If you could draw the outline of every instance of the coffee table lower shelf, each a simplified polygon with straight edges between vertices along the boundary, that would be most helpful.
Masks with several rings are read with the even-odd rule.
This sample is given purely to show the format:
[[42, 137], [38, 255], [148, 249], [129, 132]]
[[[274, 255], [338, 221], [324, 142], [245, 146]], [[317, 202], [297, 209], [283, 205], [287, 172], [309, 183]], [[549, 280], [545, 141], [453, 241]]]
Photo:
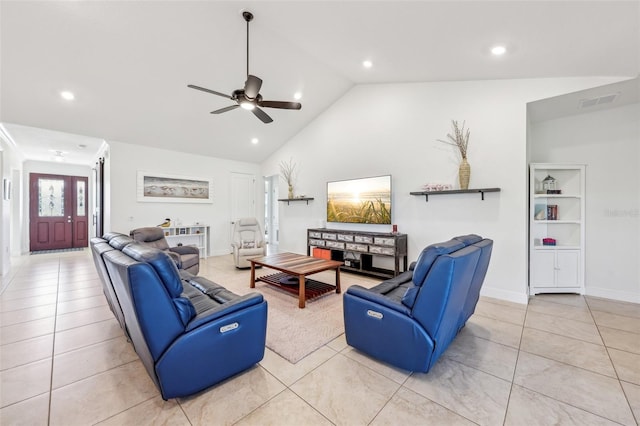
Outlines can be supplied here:
[[[299, 292], [299, 284], [282, 284], [280, 280], [288, 280], [293, 279], [297, 280], [297, 276], [280, 272], [275, 274], [258, 277], [256, 278], [256, 282], [261, 281], [290, 293], [298, 298]], [[305, 277], [305, 301], [314, 299], [324, 294], [331, 292], [335, 292], [336, 286], [311, 279]]]

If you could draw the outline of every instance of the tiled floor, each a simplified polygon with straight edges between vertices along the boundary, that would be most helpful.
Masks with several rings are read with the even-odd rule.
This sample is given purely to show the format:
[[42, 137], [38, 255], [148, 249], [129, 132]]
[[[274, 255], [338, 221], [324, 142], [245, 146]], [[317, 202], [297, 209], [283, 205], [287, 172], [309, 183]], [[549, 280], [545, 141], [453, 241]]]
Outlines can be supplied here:
[[[196, 396], [177, 400], [163, 401], [108, 308], [88, 250], [81, 252], [25, 256], [15, 259], [12, 275], [3, 278], [0, 306], [0, 425], [172, 424], [305, 425], [379, 425], [458, 424], [462, 425], [637, 424], [640, 417], [640, 305], [587, 297], [560, 295], [531, 298], [529, 307], [483, 297], [468, 324], [429, 374], [413, 374], [384, 365], [348, 347], [343, 335], [293, 365], [268, 349], [259, 365]], [[234, 270], [230, 255], [206, 259], [201, 274], [221, 283], [248, 281], [248, 272]], [[344, 274], [343, 280], [364, 280], [359, 276]]]

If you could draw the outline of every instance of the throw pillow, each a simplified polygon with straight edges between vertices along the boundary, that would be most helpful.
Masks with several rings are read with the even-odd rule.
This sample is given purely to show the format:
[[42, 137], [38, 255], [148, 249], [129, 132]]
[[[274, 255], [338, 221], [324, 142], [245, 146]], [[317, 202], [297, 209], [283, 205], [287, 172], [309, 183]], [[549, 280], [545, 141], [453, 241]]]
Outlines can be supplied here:
[[256, 248], [256, 244], [254, 240], [241, 240], [241, 248], [244, 249], [252, 248]]

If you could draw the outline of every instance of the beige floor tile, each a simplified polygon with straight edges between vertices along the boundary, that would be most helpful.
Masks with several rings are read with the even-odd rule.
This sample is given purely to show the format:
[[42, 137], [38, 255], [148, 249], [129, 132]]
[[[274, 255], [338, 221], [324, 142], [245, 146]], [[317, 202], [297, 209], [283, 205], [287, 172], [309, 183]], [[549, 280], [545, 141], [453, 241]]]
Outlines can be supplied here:
[[479, 301], [491, 303], [509, 307], [517, 310], [526, 311], [527, 307], [527, 304], [518, 303], [491, 297], [484, 296], [480, 296]]
[[327, 344], [327, 346], [333, 349], [338, 352], [342, 351], [348, 347], [345, 334], [343, 333]]
[[147, 426], [163, 425], [182, 426], [190, 426], [188, 419], [175, 400], [164, 401], [160, 396], [157, 396], [111, 417], [104, 421], [96, 424], [103, 426], [121, 426], [126, 425]]
[[0, 370], [4, 370], [12, 368], [51, 357], [54, 338], [53, 333], [46, 335], [32, 338], [0, 346]]
[[456, 362], [443, 356], [427, 374], [415, 373], [408, 379], [404, 386], [464, 417], [481, 425], [496, 425], [502, 423], [505, 415], [511, 383], [481, 371]]
[[58, 303], [57, 314], [59, 315], [77, 311], [91, 308], [107, 304], [104, 294], [100, 294], [100, 295]]
[[621, 384], [630, 406], [635, 416], [637, 422], [640, 424], [640, 386], [626, 382], [622, 381]]
[[505, 422], [505, 426], [519, 426], [523, 425], [532, 426], [563, 425], [600, 425], [604, 426], [611, 425], [617, 425], [617, 423], [580, 409], [516, 385], [514, 385], [511, 394]]
[[209, 425], [214, 418], [217, 425], [230, 425], [244, 417], [284, 390], [285, 386], [263, 368], [258, 366], [237, 375], [194, 396], [186, 398], [180, 398], [179, 402], [191, 423], [195, 425]]
[[0, 424], [10, 426], [47, 426], [49, 414], [49, 394], [48, 392], [29, 399], [16, 403], [0, 409]]
[[591, 343], [563, 336], [525, 327], [521, 346], [521, 350], [592, 371], [612, 377], [616, 377], [615, 371], [604, 346]]
[[337, 352], [325, 346], [320, 348], [294, 364], [283, 358], [271, 350], [266, 347], [264, 358], [260, 361], [260, 365], [284, 384], [290, 386], [302, 377], [332, 357], [336, 355]]
[[480, 370], [506, 380], [511, 381], [514, 373], [518, 352], [516, 349], [467, 334], [459, 334], [446, 351], [443, 356], [466, 365]]
[[50, 388], [51, 366], [51, 358], [24, 365], [8, 370], [0, 371], [0, 408], [41, 394], [48, 393]]
[[368, 424], [382, 408], [395, 392], [400, 385], [353, 360], [339, 354], [308, 374], [293, 385], [290, 389], [302, 398], [332, 422], [339, 425], [345, 425]]
[[0, 327], [0, 345], [3, 345], [44, 335], [53, 333], [54, 329], [55, 317], [48, 317], [32, 321], [24, 322], [12, 325]]
[[55, 333], [56, 335], [54, 353], [56, 355], [72, 350], [121, 336], [123, 336], [123, 332], [115, 318], [107, 320]]
[[305, 425], [305, 426], [324, 425], [329, 426], [333, 424], [303, 400], [288, 389], [285, 390], [251, 413], [239, 421], [234, 425], [243, 426], [258, 425], [265, 426], [269, 425], [276, 426], [294, 426]]
[[54, 356], [54, 364], [52, 384], [52, 388], [55, 389], [88, 377], [134, 361], [138, 359], [138, 357], [130, 343], [126, 341], [125, 336], [119, 337]]
[[469, 420], [442, 406], [402, 386], [370, 424], [372, 426], [418, 425], [472, 426], [476, 424]]
[[365, 353], [348, 346], [341, 354], [354, 360], [380, 374], [390, 379], [399, 384], [403, 384], [412, 372], [406, 370], [400, 369], [371, 357]]
[[547, 301], [541, 298], [533, 297], [529, 299], [528, 312], [535, 312], [554, 316], [562, 318], [590, 323], [593, 323], [593, 319], [587, 306], [579, 307], [566, 305]]
[[39, 319], [55, 316], [56, 311], [56, 307], [55, 303], [50, 305], [47, 305], [13, 311], [0, 313], [0, 323], [3, 327], [6, 326]]
[[630, 332], [640, 334], [640, 321], [633, 317], [618, 315], [606, 312], [596, 311], [592, 311], [593, 317], [597, 325]]
[[102, 288], [102, 282], [97, 278], [90, 280], [84, 280], [72, 282], [61, 282], [59, 285], [59, 291], [63, 292], [76, 291], [80, 290], [89, 289]]
[[45, 286], [33, 288], [23, 289], [17, 286], [15, 290], [8, 289], [0, 295], [0, 300], [5, 301], [40, 296], [52, 294], [56, 294], [58, 290], [57, 284]]
[[521, 352], [519, 356], [514, 383], [565, 403], [606, 418], [627, 425], [635, 424], [631, 412], [618, 381], [609, 377], [525, 352]]
[[47, 294], [17, 299], [9, 300], [4, 300], [0, 301], [0, 312], [7, 312], [19, 310], [29, 308], [53, 304], [57, 303], [56, 302], [57, 296], [54, 292], [54, 294]]
[[640, 354], [640, 334], [610, 328], [602, 326], [599, 326], [598, 328], [606, 346], [610, 348], [613, 348], [633, 353]]
[[92, 424], [107, 419], [159, 394], [157, 390], [140, 361], [136, 361], [71, 384], [52, 391], [51, 400], [50, 425]]
[[27, 276], [17, 276], [13, 279], [9, 285], [8, 291], [27, 289], [33, 289], [46, 286], [58, 286], [58, 272], [52, 272], [45, 274], [35, 274]]
[[486, 297], [478, 301], [478, 303], [473, 316], [481, 316], [518, 325], [522, 325], [524, 322], [526, 310], [518, 307], [511, 307], [511, 306], [499, 303], [488, 302]]
[[609, 354], [619, 378], [624, 381], [630, 382], [640, 386], [640, 354], [636, 354], [611, 348], [609, 350]]
[[115, 317], [107, 305], [102, 305], [100, 306], [70, 313], [58, 315], [56, 321], [56, 332], [67, 330], [74, 328], [115, 318]]
[[465, 326], [460, 332], [459, 335], [469, 334], [497, 343], [509, 346], [515, 348], [519, 348], [522, 331], [522, 326], [494, 319], [484, 316], [475, 314], [470, 317]]
[[586, 300], [589, 306], [592, 311], [601, 311], [621, 315], [633, 317], [640, 319], [640, 304], [634, 303], [624, 302], [587, 296]]
[[601, 337], [595, 324], [563, 318], [559, 318], [556, 316], [543, 314], [535, 311], [529, 311], [525, 323], [525, 327], [536, 329], [577, 339], [596, 344], [603, 344]]
[[79, 299], [96, 296], [104, 296], [103, 290], [101, 286], [94, 286], [81, 289], [69, 291], [60, 291], [58, 294], [58, 302], [64, 302]]

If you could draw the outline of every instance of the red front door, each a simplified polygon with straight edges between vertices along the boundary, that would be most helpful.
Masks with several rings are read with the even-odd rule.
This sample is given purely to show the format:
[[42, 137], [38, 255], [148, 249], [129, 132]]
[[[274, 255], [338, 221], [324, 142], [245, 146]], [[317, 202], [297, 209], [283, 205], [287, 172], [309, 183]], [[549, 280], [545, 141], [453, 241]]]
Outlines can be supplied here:
[[88, 179], [83, 177], [43, 174], [31, 173], [30, 178], [30, 251], [84, 247], [88, 246], [88, 220], [87, 201]]

